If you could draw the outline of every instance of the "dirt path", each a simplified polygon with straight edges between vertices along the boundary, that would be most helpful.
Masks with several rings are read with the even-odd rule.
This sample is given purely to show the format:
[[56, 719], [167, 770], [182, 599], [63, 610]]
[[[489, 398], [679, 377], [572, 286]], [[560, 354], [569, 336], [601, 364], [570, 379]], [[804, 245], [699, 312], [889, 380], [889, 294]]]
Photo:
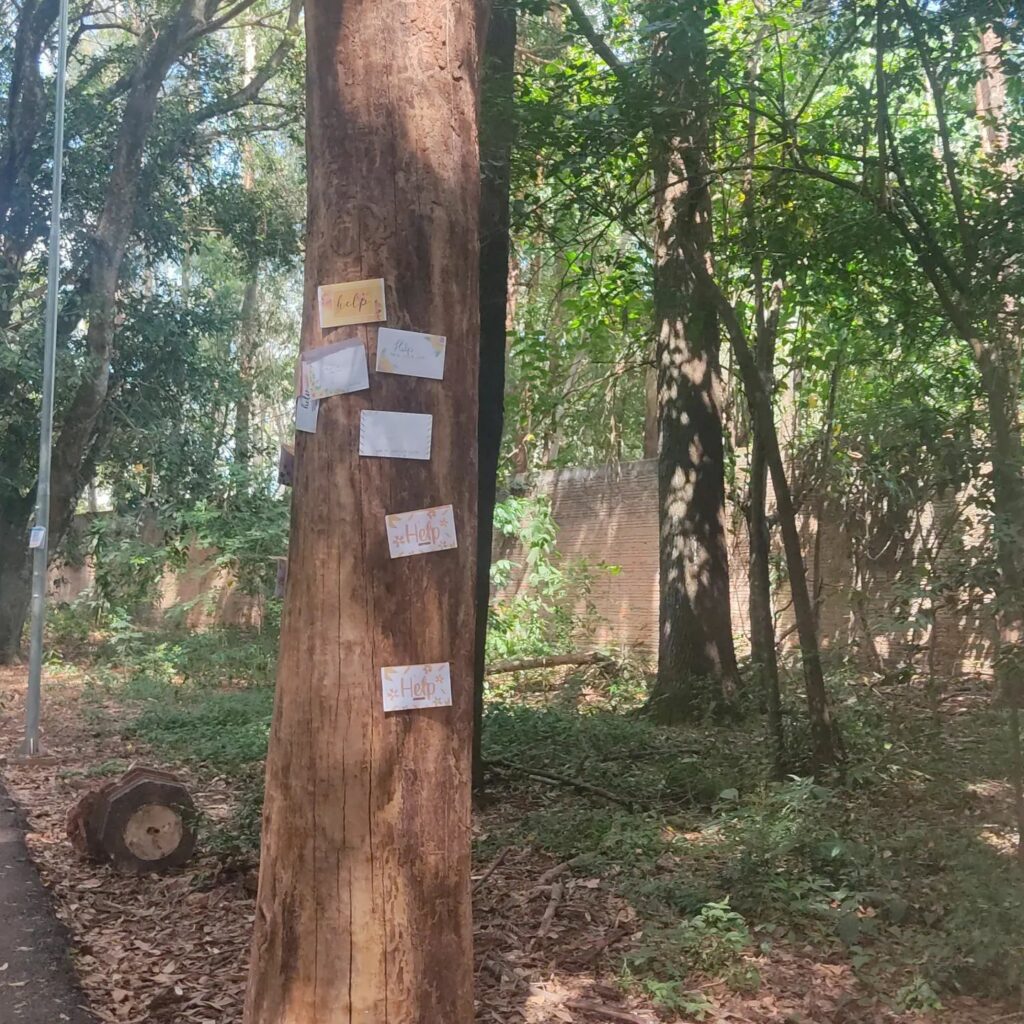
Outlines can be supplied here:
[[84, 997], [78, 988], [68, 953], [68, 934], [56, 917], [48, 894], [42, 884], [36, 869], [29, 859], [24, 837], [24, 825], [14, 803], [0, 785], [0, 1024], [90, 1024], [94, 1019], [83, 1008]]

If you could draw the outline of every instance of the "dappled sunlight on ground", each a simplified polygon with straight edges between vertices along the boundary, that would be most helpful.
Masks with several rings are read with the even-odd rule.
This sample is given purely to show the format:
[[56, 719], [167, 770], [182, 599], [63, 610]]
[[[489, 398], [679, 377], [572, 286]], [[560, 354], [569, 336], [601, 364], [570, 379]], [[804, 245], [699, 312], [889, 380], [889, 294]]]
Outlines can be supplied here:
[[[658, 990], [658, 968], [644, 968], [644, 951], [662, 941], [661, 926], [645, 918], [631, 892], [644, 893], [649, 901], [703, 884], [700, 878], [727, 877], [743, 814], [709, 817], [699, 804], [719, 799], [717, 786], [691, 808], [665, 817], [639, 810], [634, 817], [602, 800], [543, 782], [511, 776], [495, 784], [494, 801], [476, 817], [474, 883], [478, 1024], [546, 1024], [552, 1022], [643, 1024], [941, 1024], [1007, 1024], [1017, 1018], [1004, 1003], [943, 995], [944, 1009], [917, 1013], [891, 1009], [834, 934], [822, 930], [816, 939], [784, 925], [761, 925], [747, 912], [751, 933], [723, 973], [689, 971], [678, 988], [685, 1002], [674, 1007]], [[44, 757], [29, 765], [9, 756], [0, 771], [31, 820], [30, 848], [75, 940], [74, 960], [97, 1017], [108, 1024], [239, 1024], [255, 886], [252, 863], [207, 853], [184, 871], [156, 879], [119, 876], [106, 867], [84, 863], [72, 853], [63, 830], [65, 812], [85, 788], [138, 762], [174, 770], [189, 784], [199, 808], [213, 824], [229, 820], [239, 794], [237, 778], [157, 755], [137, 738], [125, 738], [125, 726], [138, 711], [113, 687], [87, 685], [82, 675], [67, 667], [46, 680]], [[963, 785], [963, 827], [1001, 855], [1013, 852], [1006, 826], [1008, 789], [999, 779], [983, 778]], [[14, 752], [22, 730], [24, 670], [0, 670], [0, 754]], [[574, 853], [590, 806], [627, 831], [595, 839], [594, 856]], [[603, 787], [636, 768], [642, 753], [622, 753], [611, 746], [588, 755], [593, 768], [602, 757], [612, 766]], [[683, 742], [678, 760], [701, 767], [713, 752], [690, 753]], [[898, 799], [921, 801], [929, 791], [915, 779]], [[880, 911], [865, 902], [851, 916], [870, 923]], [[548, 839], [542, 831], [552, 826], [564, 831]], [[895, 810], [878, 807], [875, 813], [892, 818]], [[875, 964], [880, 979], [890, 965]], [[936, 819], [948, 812], [936, 804]]]

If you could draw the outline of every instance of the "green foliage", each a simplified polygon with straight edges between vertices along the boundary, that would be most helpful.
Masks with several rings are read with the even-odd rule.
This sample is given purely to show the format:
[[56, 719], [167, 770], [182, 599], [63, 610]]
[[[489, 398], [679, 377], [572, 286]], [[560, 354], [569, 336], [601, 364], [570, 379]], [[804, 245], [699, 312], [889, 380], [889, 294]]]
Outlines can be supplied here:
[[595, 572], [617, 573], [617, 568], [603, 564], [592, 566], [584, 560], [567, 560], [555, 547], [557, 531], [548, 499], [509, 497], [495, 505], [494, 530], [506, 538], [512, 539], [525, 556], [525, 563], [499, 558], [491, 564], [491, 579], [498, 596], [491, 604], [488, 618], [487, 655], [489, 661], [567, 652], [584, 647], [592, 640], [599, 622], [590, 594]]
[[242, 592], [267, 597], [273, 595], [276, 576], [276, 563], [272, 560], [287, 553], [290, 507], [286, 499], [272, 496], [264, 473], [263, 478], [255, 482], [256, 488], [240, 487], [218, 501], [202, 500], [183, 512], [179, 520], [179, 528], [195, 538], [200, 546], [210, 551], [214, 564], [228, 570]]
[[[184, 566], [188, 550], [171, 535], [165, 533], [161, 538], [144, 539], [140, 536], [145, 530], [145, 519], [140, 516], [93, 516], [89, 524], [88, 548], [93, 571], [93, 607], [97, 616], [122, 616], [142, 613], [157, 600], [160, 582], [167, 570]], [[153, 534], [163, 533], [154, 523]]]
[[669, 927], [657, 928], [647, 932], [641, 944], [626, 956], [625, 977], [627, 984], [636, 984], [665, 1009], [701, 1015], [703, 998], [698, 992], [687, 991], [686, 984], [695, 980], [695, 976], [723, 977], [735, 991], [757, 991], [760, 980], [756, 967], [742, 965], [742, 955], [752, 945], [752, 936], [744, 918], [729, 907], [728, 900], [707, 903], [696, 913]]
[[158, 699], [148, 698], [143, 704], [142, 712], [129, 730], [129, 735], [136, 736], [169, 756], [182, 757], [216, 771], [236, 771], [262, 761], [265, 756], [274, 694], [269, 688], [259, 687], [227, 692], [167, 687]]
[[[159, 486], [169, 495], [185, 497], [220, 455], [240, 367], [232, 351], [239, 319], [238, 298], [246, 276], [261, 268], [279, 276], [294, 273], [303, 208], [301, 158], [293, 130], [301, 110], [302, 47], [299, 38], [259, 97], [279, 113], [269, 125], [244, 104], [225, 102], [253, 73], [245, 68], [247, 47], [261, 64], [281, 43], [281, 12], [260, 2], [249, 12], [253, 20], [245, 47], [229, 18], [222, 32], [200, 33], [173, 62], [161, 89], [141, 166], [133, 228], [118, 283], [117, 339], [105, 400], [82, 475], [87, 481], [96, 469], [112, 490], [129, 484], [139, 464], [147, 468], [150, 497]], [[0, 280], [0, 369], [7, 386], [0, 397], [0, 513], [14, 516], [34, 481], [46, 267], [55, 32], [46, 30], [57, 9], [37, 12], [43, 42], [39, 54], [20, 53], [19, 11], [7, 4], [0, 14], [9, 45], [0, 54], [0, 80], [35, 97], [31, 104], [12, 92], [9, 119], [0, 124], [0, 151], [10, 171], [0, 228], [5, 270]], [[92, 363], [84, 332], [93, 233], [108, 190], [111, 159], [125, 115], [127, 89], [151, 39], [139, 37], [132, 25], [146, 23], [155, 32], [176, 9], [125, 8], [121, 20], [95, 19], [88, 8], [72, 4], [63, 201], [63, 314], [59, 332], [56, 423], [60, 428]], [[230, 253], [230, 262], [211, 275], [209, 252]], [[40, 82], [12, 68], [17, 58], [39, 68]], [[250, 188], [242, 188], [246, 170], [258, 172]]]

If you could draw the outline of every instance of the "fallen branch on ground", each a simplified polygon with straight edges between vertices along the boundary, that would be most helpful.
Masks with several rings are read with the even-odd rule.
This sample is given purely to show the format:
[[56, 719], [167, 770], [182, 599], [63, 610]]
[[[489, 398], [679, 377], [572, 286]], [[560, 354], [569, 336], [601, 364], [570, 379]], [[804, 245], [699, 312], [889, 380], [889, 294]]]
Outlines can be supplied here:
[[563, 1005], [568, 1009], [597, 1015], [607, 1019], [622, 1022], [626, 1024], [651, 1024], [650, 1018], [642, 1018], [631, 1013], [613, 1008], [605, 1005], [582, 1000], [567, 1000]]
[[538, 886], [542, 886], [549, 885], [563, 874], [567, 870], [575, 864], [583, 859], [582, 855], [577, 856], [554, 866], [546, 871], [538, 878], [537, 882]]
[[504, 861], [512, 850], [512, 846], [505, 846], [499, 853], [484, 872], [473, 884], [473, 892], [477, 891], [494, 873]]
[[632, 801], [609, 791], [577, 779], [546, 770], [527, 768], [513, 762], [502, 759], [492, 759], [487, 762], [488, 766], [520, 773], [529, 777], [555, 784], [565, 785], [583, 792], [601, 797], [633, 811], [634, 805]]
[[562, 883], [557, 881], [552, 884], [549, 902], [542, 917], [537, 933], [537, 938], [541, 938], [546, 937], [550, 929], [558, 906], [561, 901], [564, 891], [564, 887]]
[[496, 662], [486, 668], [485, 675], [493, 675], [559, 667], [592, 665], [611, 666], [615, 664], [614, 659], [601, 652], [591, 652], [563, 655], [554, 655], [532, 658], [516, 659]]

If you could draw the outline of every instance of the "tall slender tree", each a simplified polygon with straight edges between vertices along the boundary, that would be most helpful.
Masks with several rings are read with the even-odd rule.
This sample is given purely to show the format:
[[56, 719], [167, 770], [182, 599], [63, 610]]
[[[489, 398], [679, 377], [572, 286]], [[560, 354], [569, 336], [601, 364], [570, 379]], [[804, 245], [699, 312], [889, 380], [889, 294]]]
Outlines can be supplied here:
[[490, 569], [499, 462], [503, 430], [506, 369], [506, 332], [509, 292], [511, 155], [515, 128], [514, 103], [517, 12], [513, 0], [494, 3], [489, 16], [484, 52], [481, 145], [480, 280], [479, 485], [479, 523], [476, 588], [476, 641], [474, 663], [474, 786], [481, 789], [483, 770], [481, 750], [487, 622], [490, 593]]

